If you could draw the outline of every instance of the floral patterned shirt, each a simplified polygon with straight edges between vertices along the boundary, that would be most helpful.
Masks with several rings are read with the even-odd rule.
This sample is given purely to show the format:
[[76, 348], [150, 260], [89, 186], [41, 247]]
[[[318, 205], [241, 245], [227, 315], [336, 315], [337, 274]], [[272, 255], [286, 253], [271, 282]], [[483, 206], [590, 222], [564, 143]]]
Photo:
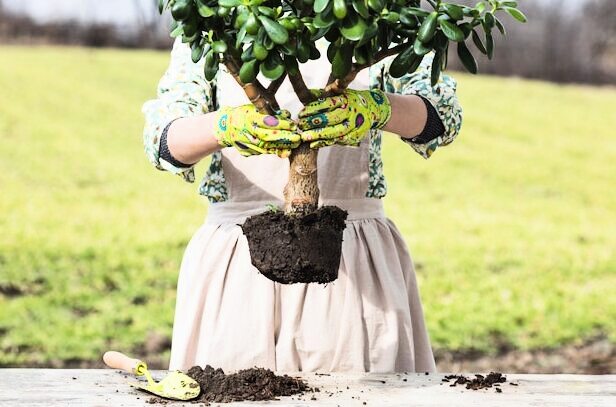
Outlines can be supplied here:
[[[203, 60], [196, 64], [192, 62], [190, 48], [178, 39], [174, 44], [169, 65], [158, 85], [156, 98], [148, 101], [142, 106], [142, 111], [145, 116], [145, 125], [143, 135], [145, 152], [150, 162], [158, 169], [180, 175], [185, 181], [195, 182], [194, 166], [186, 167], [178, 167], [161, 158], [159, 154], [160, 138], [163, 130], [169, 122], [180, 117], [194, 116], [218, 109], [216, 81], [206, 81], [203, 72]], [[433, 87], [430, 82], [432, 59], [432, 54], [426, 56], [416, 72], [397, 78], [391, 77], [388, 72], [393, 56], [387, 58], [369, 68], [370, 86], [380, 88], [386, 92], [409, 95], [413, 94], [421, 96], [430, 101], [435, 108], [445, 128], [443, 134], [424, 144], [414, 143], [410, 139], [400, 138], [425, 159], [430, 157], [438, 147], [447, 145], [455, 139], [460, 131], [462, 120], [462, 111], [456, 95], [456, 81], [450, 76], [442, 74], [438, 83]], [[383, 198], [386, 193], [386, 187], [381, 156], [382, 130], [370, 130], [369, 183], [366, 197]], [[220, 202], [228, 198], [222, 166], [222, 154], [219, 152], [212, 154], [210, 166], [200, 184], [199, 193], [205, 196], [212, 202]]]

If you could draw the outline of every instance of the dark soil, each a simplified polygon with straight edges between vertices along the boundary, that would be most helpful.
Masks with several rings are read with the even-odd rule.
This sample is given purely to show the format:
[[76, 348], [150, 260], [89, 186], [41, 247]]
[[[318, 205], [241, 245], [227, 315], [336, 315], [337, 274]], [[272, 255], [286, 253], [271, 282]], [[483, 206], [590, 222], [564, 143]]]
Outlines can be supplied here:
[[495, 387], [495, 391], [499, 393], [503, 391], [498, 387], [502, 383], [506, 382], [506, 378], [503, 374], [496, 372], [492, 372], [485, 376], [476, 373], [474, 378], [470, 379], [462, 375], [448, 375], [441, 381], [451, 383], [449, 386], [454, 387], [458, 385], [462, 385], [466, 387], [466, 389], [477, 390]]
[[259, 401], [274, 400], [281, 396], [290, 396], [312, 390], [303, 380], [286, 376], [277, 376], [270, 369], [257, 368], [245, 369], [232, 374], [226, 375], [222, 369], [215, 369], [208, 365], [203, 369], [197, 365], [188, 370], [187, 374], [199, 383], [201, 387], [201, 395], [191, 402], [209, 403], [214, 402]]
[[328, 283], [336, 280], [340, 263], [342, 238], [347, 212], [337, 207], [331, 206], [324, 206], [311, 213], [300, 216], [290, 216], [280, 211], [271, 211], [248, 218], [242, 226], [243, 231], [248, 241], [253, 265], [265, 276], [271, 280], [284, 284], [301, 283]]
[[616, 374], [616, 345], [606, 336], [599, 336], [578, 344], [571, 344], [552, 349], [518, 350], [506, 348], [496, 354], [486, 354], [474, 351], [456, 351], [436, 350], [435, 354], [437, 365], [437, 370], [443, 372], [460, 372], [503, 371], [510, 373], [556, 374], [560, 373], [577, 374]]

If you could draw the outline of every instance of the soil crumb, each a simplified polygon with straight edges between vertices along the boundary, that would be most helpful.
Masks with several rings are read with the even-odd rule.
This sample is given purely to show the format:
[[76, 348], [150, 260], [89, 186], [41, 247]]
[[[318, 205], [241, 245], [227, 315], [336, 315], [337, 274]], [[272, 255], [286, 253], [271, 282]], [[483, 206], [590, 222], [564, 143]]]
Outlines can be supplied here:
[[328, 283], [337, 279], [342, 247], [342, 237], [348, 212], [334, 206], [323, 206], [315, 211], [301, 216], [290, 216], [281, 211], [270, 211], [248, 218], [242, 226], [243, 232], [248, 241], [252, 263], [262, 274], [271, 280], [284, 284], [301, 283]]
[[502, 373], [492, 372], [486, 376], [479, 374], [475, 374], [475, 378], [470, 379], [462, 375], [448, 375], [441, 381], [446, 382], [452, 382], [449, 387], [454, 387], [458, 385], [465, 385], [466, 389], [477, 390], [487, 388], [495, 387], [496, 392], [501, 393], [502, 390], [495, 386], [500, 386], [500, 383], [506, 382], [506, 377]]
[[189, 369], [187, 374], [199, 383], [202, 392], [198, 398], [190, 401], [197, 403], [203, 403], [207, 404], [213, 402], [219, 403], [243, 401], [257, 401], [274, 400], [281, 396], [290, 396], [313, 390], [302, 380], [285, 375], [279, 376], [274, 374], [271, 370], [262, 368], [254, 368], [242, 370], [228, 375], [220, 368], [216, 369], [208, 365], [204, 368], [195, 366]]

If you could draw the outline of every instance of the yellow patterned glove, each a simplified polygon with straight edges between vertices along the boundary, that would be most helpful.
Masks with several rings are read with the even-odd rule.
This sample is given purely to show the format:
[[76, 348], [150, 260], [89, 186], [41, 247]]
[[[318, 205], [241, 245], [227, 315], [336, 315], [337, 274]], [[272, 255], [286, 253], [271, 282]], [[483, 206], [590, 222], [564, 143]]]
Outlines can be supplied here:
[[251, 103], [237, 107], [222, 107], [219, 112], [215, 137], [220, 145], [226, 147], [234, 147], [244, 156], [250, 156], [258, 154], [275, 154], [283, 158], [288, 157], [293, 149], [300, 144], [301, 138], [297, 131], [297, 124], [291, 120], [290, 112], [284, 110], [277, 116], [260, 114]]
[[[362, 91], [347, 89], [343, 94], [318, 100], [307, 105], [299, 114], [299, 126], [302, 131], [301, 135], [302, 141], [311, 142], [311, 148], [319, 148], [336, 144], [358, 146], [370, 129], [381, 128], [388, 122], [391, 116], [391, 105], [384, 92], [376, 89]], [[321, 90], [310, 90], [314, 93], [320, 94]]]

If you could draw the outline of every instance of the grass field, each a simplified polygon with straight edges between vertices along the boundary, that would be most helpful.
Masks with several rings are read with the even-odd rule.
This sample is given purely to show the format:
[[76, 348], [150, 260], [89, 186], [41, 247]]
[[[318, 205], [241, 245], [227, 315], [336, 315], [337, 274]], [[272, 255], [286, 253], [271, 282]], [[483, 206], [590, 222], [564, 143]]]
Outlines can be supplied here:
[[[0, 365], [58, 364], [98, 358], [109, 347], [138, 352], [148, 336], [170, 336], [178, 266], [186, 243], [203, 218], [207, 207], [194, 186], [150, 166], [143, 153], [141, 103], [154, 96], [156, 84], [168, 61], [164, 52], [2, 47], [0, 73]], [[405, 236], [418, 269], [420, 287], [433, 343], [436, 349], [494, 351], [499, 345], [520, 348], [553, 347], [603, 334], [616, 341], [616, 232], [614, 169], [616, 158], [616, 90], [455, 74], [466, 119], [459, 139], [426, 161], [389, 134], [383, 151], [389, 186], [386, 208]]]

